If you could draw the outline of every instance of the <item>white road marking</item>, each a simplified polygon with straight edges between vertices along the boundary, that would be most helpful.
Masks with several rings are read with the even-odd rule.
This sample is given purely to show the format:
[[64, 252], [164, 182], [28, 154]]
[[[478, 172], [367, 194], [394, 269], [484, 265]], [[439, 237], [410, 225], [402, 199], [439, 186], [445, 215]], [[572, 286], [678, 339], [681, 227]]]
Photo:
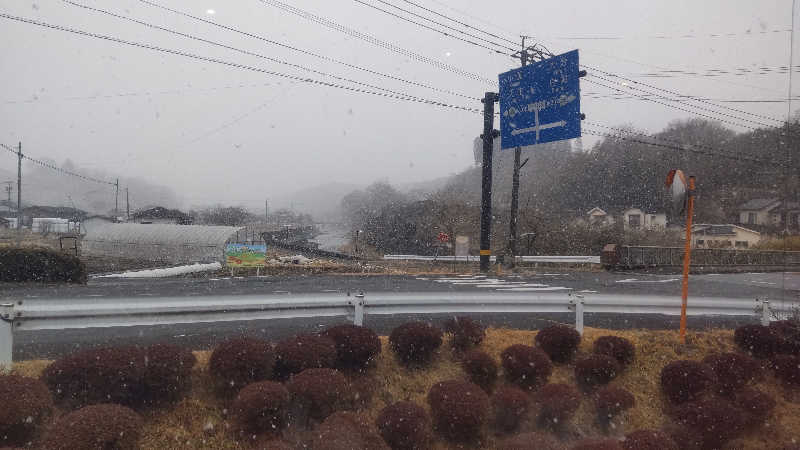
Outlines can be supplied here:
[[572, 288], [564, 287], [534, 287], [530, 288], [516, 287], [510, 288], [501, 288], [496, 291], [502, 291], [525, 292], [548, 291], [573, 290]]
[[654, 280], [640, 280], [633, 278], [629, 278], [631, 279], [617, 280], [616, 283], [663, 283], [675, 281], [679, 281], [681, 279], [677, 278], [668, 279]]

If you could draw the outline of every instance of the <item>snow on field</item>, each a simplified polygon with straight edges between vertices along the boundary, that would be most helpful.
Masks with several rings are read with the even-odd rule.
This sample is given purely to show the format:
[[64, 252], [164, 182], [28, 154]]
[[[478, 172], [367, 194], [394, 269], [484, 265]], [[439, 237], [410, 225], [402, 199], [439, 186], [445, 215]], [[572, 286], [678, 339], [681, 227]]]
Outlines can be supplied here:
[[166, 268], [135, 271], [129, 271], [121, 273], [95, 276], [95, 278], [157, 278], [177, 276], [191, 273], [220, 270], [222, 267], [218, 261], [213, 263], [205, 264], [196, 263], [191, 265], [178, 266]]

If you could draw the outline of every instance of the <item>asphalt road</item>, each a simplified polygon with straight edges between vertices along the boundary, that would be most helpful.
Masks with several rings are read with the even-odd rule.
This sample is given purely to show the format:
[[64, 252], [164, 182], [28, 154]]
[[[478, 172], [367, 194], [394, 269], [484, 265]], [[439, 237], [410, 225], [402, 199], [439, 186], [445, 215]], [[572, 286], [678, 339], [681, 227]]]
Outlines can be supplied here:
[[[84, 303], [103, 298], [118, 298], [133, 301], [139, 297], [151, 300], [164, 296], [192, 296], [287, 295], [287, 299], [302, 294], [320, 293], [373, 292], [498, 292], [579, 292], [589, 296], [595, 293], [634, 297], [638, 295], [664, 295], [680, 297], [680, 276], [596, 272], [549, 272], [524, 277], [512, 276], [480, 278], [443, 276], [397, 276], [375, 275], [353, 276], [333, 275], [247, 278], [111, 279], [94, 279], [85, 286], [44, 285], [1, 285], [0, 300], [13, 301], [33, 299], [63, 303], [79, 301]], [[191, 324], [33, 331], [20, 331], [15, 334], [14, 359], [51, 358], [88, 346], [170, 342], [196, 349], [205, 349], [226, 338], [251, 334], [275, 341], [298, 333], [316, 331], [336, 323], [343, 323], [345, 318], [306, 318]], [[768, 298], [774, 301], [798, 302], [800, 298], [800, 274], [749, 274], [699, 275], [691, 278], [690, 295], [747, 299]], [[585, 315], [585, 325], [615, 329], [634, 328], [677, 328], [678, 317], [654, 314], [618, 314], [596, 313]], [[529, 329], [536, 329], [553, 322], [572, 323], [575, 317], [570, 313], [506, 314], [468, 314], [487, 325]], [[400, 323], [417, 318], [441, 323], [449, 314], [418, 316], [411, 315], [368, 316], [366, 325], [385, 335]], [[754, 320], [754, 316], [689, 317], [689, 328], [730, 327]]]

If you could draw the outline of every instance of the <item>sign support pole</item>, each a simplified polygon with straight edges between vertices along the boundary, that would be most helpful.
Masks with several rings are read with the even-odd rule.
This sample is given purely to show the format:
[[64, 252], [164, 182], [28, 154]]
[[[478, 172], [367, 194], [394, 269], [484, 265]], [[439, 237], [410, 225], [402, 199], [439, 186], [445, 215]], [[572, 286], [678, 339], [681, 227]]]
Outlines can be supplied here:
[[[509, 231], [509, 251], [511, 258], [509, 263], [512, 268], [515, 266], [515, 259], [518, 254], [518, 231], [517, 227], [518, 221], [518, 206], [519, 200], [520, 174], [521, 146], [516, 146], [514, 156], [514, 163], [512, 179], [511, 205]], [[525, 44], [526, 36], [522, 36], [522, 48], [520, 52], [520, 59], [522, 68], [527, 65], [528, 53]]]
[[688, 284], [691, 256], [692, 223], [694, 206], [695, 180], [695, 176], [689, 176], [689, 184], [687, 204], [686, 237], [684, 258], [683, 265], [682, 294], [681, 314], [680, 323], [680, 337], [681, 343], [685, 343], [687, 320]]
[[498, 94], [491, 92], [486, 92], [482, 101], [483, 105], [484, 127], [482, 136], [483, 144], [482, 185], [480, 245], [480, 271], [485, 273], [489, 271], [490, 266], [491, 246], [491, 230], [492, 208], [491, 202], [492, 190], [492, 181], [493, 141], [497, 134], [494, 129], [494, 104], [498, 99]]

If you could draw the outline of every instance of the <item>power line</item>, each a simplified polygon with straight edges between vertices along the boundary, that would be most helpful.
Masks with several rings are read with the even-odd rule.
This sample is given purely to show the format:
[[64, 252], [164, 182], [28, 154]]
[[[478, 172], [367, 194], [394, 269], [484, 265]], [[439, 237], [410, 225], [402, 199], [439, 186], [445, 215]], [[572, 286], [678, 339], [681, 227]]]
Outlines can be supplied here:
[[[668, 69], [631, 75], [632, 76], [646, 78], [672, 78], [684, 76], [711, 77], [718, 77], [727, 75], [734, 76], [769, 75], [777, 75], [789, 73], [789, 68], [786, 66], [761, 66], [749, 68], [744, 67], [727, 69], [704, 69], [703, 72], [679, 69]], [[792, 66], [792, 73], [800, 73], [800, 66]]]
[[0, 18], [3, 18], [42, 27], [71, 33], [140, 48], [181, 56], [188, 58], [217, 64], [297, 81], [305, 83], [342, 89], [348, 91], [413, 102], [476, 113], [482, 113], [479, 109], [451, 104], [423, 98], [396, 94], [380, 91], [372, 91], [360, 88], [309, 78], [272, 71], [256, 67], [191, 53], [142, 43], [58, 25], [51, 24], [31, 19], [0, 13]]
[[515, 46], [517, 43], [508, 39], [468, 24], [449, 17], [433, 10], [425, 7], [419, 4], [409, 0], [403, 0], [404, 2], [412, 5], [423, 10], [431, 13], [435, 15], [446, 19], [470, 29], [483, 33], [487, 35], [507, 42]]
[[[58, 167], [54, 165], [31, 157], [27, 155], [23, 154], [22, 158], [30, 161], [43, 167], [51, 169], [67, 175], [73, 176], [84, 180], [107, 185], [115, 186], [115, 183], [103, 180], [89, 176], [83, 175]], [[16, 156], [18, 154], [16, 150], [4, 144], [0, 143], [0, 146]]]
[[276, 0], [258, 0], [262, 3], [279, 9], [318, 24], [385, 49], [433, 66], [441, 70], [452, 72], [464, 77], [485, 83], [494, 86], [498, 85], [496, 81], [485, 78], [481, 76], [431, 58], [427, 57], [393, 44], [381, 40], [370, 35], [341, 25], [331, 20], [308, 12]]
[[[424, 20], [444, 28], [485, 42], [496, 47], [511, 51], [517, 50], [504, 44], [497, 43], [449, 26], [436, 21], [395, 5], [385, 0], [376, 0], [379, 2], [410, 15]], [[506, 54], [495, 49], [487, 47], [469, 40], [459, 38], [451, 34], [408, 19], [367, 3], [361, 0], [353, 0], [358, 3], [375, 9], [406, 21], [452, 38], [458, 39], [471, 44], [476, 45], [501, 54]]]
[[765, 35], [791, 32], [791, 29], [772, 29], [770, 30], [764, 30], [753, 32], [749, 30], [742, 32], [712, 33], [704, 34], [697, 34], [689, 33], [685, 34], [661, 35], [631, 36], [602, 36], [598, 35], [594, 36], [589, 35], [585, 36], [548, 36], [549, 39], [564, 40], [599, 40], [603, 41], [608, 40], [643, 39], [654, 39], [659, 40], [705, 38], [742, 37], [755, 37], [759, 35]]
[[116, 14], [109, 11], [77, 3], [70, 0], [61, 0], [71, 5], [111, 16], [121, 20], [124, 20], [186, 38], [234, 51], [250, 56], [252, 56], [321, 75], [362, 86], [383, 91], [397, 95], [402, 95], [410, 97], [415, 97], [408, 94], [402, 93], [378, 86], [324, 72], [264, 55], [230, 46], [203, 38], [145, 22], [132, 18]]
[[427, 84], [409, 80], [396, 76], [342, 61], [301, 48], [277, 41], [266, 38], [262, 36], [240, 30], [234, 27], [225, 25], [212, 21], [178, 10], [170, 8], [148, 0], [138, 0], [141, 2], [152, 7], [155, 7], [185, 17], [242, 35], [284, 48], [309, 56], [375, 75], [438, 92], [475, 100], [481, 100], [479, 98], [446, 89], [438, 88]]

